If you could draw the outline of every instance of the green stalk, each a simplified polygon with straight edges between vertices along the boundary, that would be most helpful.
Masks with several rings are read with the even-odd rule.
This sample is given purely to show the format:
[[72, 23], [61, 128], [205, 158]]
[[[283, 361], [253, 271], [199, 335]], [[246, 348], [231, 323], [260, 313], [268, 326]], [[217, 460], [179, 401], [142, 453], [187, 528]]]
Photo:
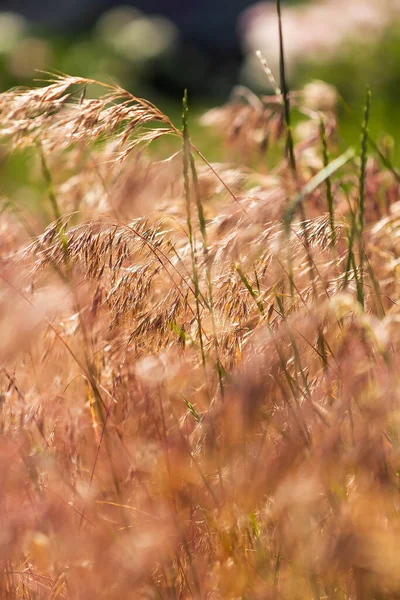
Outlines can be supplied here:
[[42, 144], [39, 142], [37, 145], [41, 162], [41, 167], [43, 176], [47, 189], [49, 199], [51, 206], [53, 210], [55, 220], [59, 221], [61, 218], [61, 212], [58, 204], [51, 172], [48, 166], [44, 152]]
[[216, 355], [216, 363], [221, 394], [224, 398], [223, 374], [224, 370], [220, 359], [219, 344], [216, 330], [215, 313], [214, 309], [213, 290], [211, 268], [210, 263], [207, 236], [206, 224], [199, 186], [197, 172], [193, 156], [190, 152], [190, 164], [195, 195], [200, 230], [202, 238], [203, 249], [203, 253], [205, 265], [209, 299], [209, 306], [212, 324], [214, 347]]
[[[264, 313], [265, 313], [263, 304], [259, 298], [260, 294], [256, 293], [244, 272], [241, 269], [239, 265], [235, 265], [236, 270], [239, 275], [242, 282], [245, 286], [256, 303], [259, 310], [262, 316], [263, 315], [264, 317]], [[259, 288], [258, 286], [258, 291], [260, 291]]]
[[323, 183], [350, 160], [354, 158], [355, 154], [354, 149], [350, 148], [320, 171], [309, 181], [304, 186], [297, 194], [293, 201], [286, 210], [283, 216], [283, 220], [286, 230], [289, 230], [297, 210], [305, 198], [312, 193]]
[[294, 146], [291, 123], [290, 103], [289, 90], [287, 83], [285, 63], [283, 37], [281, 10], [281, 0], [276, 0], [276, 5], [278, 18], [279, 36], [279, 53], [280, 75], [280, 83], [281, 87], [285, 121], [287, 134], [287, 150], [289, 157], [289, 161], [292, 171], [296, 172], [297, 169], [294, 151]]
[[68, 241], [65, 232], [65, 226], [63, 226], [61, 221], [62, 217], [61, 211], [57, 199], [52, 175], [46, 159], [42, 144], [39, 140], [37, 144], [41, 165], [42, 174], [46, 185], [48, 197], [51, 205], [56, 223], [56, 227], [64, 257], [64, 262], [67, 272], [69, 271], [68, 252]]
[[[329, 219], [331, 230], [331, 244], [333, 248], [335, 245], [335, 233], [334, 210], [334, 202], [333, 198], [331, 178], [328, 176], [326, 179], [326, 188], [328, 209], [329, 215]], [[323, 155], [323, 160], [324, 168], [327, 168], [329, 164], [329, 156], [327, 140], [326, 133], [325, 124], [321, 116], [320, 123], [320, 135], [322, 143]]]
[[188, 235], [190, 247], [193, 276], [193, 281], [195, 294], [196, 312], [196, 317], [198, 325], [198, 329], [200, 346], [203, 368], [205, 370], [206, 365], [204, 345], [202, 330], [200, 303], [200, 293], [197, 264], [195, 247], [195, 243], [192, 224], [191, 198], [190, 187], [190, 163], [191, 149], [188, 128], [188, 101], [187, 90], [185, 90], [183, 100], [182, 124], [183, 144], [183, 166], [184, 184], [186, 204], [187, 219]]
[[359, 221], [358, 223], [359, 229], [358, 233], [359, 237], [359, 252], [360, 274], [360, 287], [361, 285], [360, 302], [363, 307], [364, 305], [364, 262], [365, 252], [363, 239], [365, 219], [365, 193], [366, 171], [368, 156], [369, 119], [370, 115], [371, 95], [371, 91], [369, 87], [366, 88], [366, 98], [364, 110], [364, 118], [362, 126], [361, 147], [361, 167], [359, 185]]

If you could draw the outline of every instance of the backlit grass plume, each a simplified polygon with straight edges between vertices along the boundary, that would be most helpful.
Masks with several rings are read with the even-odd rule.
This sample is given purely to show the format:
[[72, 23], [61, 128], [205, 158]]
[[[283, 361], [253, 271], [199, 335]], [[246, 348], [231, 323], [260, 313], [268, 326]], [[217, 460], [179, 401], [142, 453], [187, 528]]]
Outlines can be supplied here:
[[[2, 198], [0, 250], [0, 518], [0, 597], [7, 599], [276, 599], [394, 599], [399, 597], [399, 485], [400, 227], [398, 171], [369, 135], [370, 96], [360, 120], [360, 148], [342, 148], [329, 86], [314, 82], [311, 106], [309, 90], [277, 92], [274, 98], [258, 98], [242, 88], [229, 105], [207, 115], [208, 123], [219, 129], [233, 151], [230, 162], [209, 163], [190, 137], [190, 105], [185, 95], [181, 130], [154, 106], [116, 86], [61, 75], [39, 89], [10, 91], [0, 95], [0, 135], [10, 153], [30, 145], [37, 159], [32, 166], [43, 180], [41, 205], [26, 209], [13, 198]], [[175, 144], [144, 153], [147, 144], [168, 135]], [[105, 95], [86, 99], [85, 90], [95, 84]], [[293, 145], [288, 156], [288, 125]]]

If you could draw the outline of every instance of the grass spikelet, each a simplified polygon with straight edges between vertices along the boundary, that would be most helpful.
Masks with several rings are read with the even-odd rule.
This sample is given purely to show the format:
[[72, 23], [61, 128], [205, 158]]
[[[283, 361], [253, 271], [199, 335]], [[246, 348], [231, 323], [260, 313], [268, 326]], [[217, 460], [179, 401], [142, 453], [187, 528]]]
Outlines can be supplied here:
[[[139, 144], [146, 145], [166, 134], [174, 134], [178, 133], [168, 118], [149, 102], [134, 96], [116, 85], [102, 84], [94, 80], [74, 77], [60, 76], [51, 83], [35, 90], [23, 90], [17, 89], [2, 95], [0, 102], [0, 113], [2, 124], [0, 130], [0, 136], [10, 140], [18, 147], [36, 144], [39, 138], [46, 151], [52, 152], [83, 142], [92, 142], [100, 138], [113, 138], [117, 140], [121, 149], [120, 158], [124, 158]], [[86, 99], [79, 95], [81, 90], [91, 85], [100, 85], [105, 93], [97, 99]], [[163, 128], [155, 127], [149, 130], [141, 129], [147, 124], [162, 124]]]

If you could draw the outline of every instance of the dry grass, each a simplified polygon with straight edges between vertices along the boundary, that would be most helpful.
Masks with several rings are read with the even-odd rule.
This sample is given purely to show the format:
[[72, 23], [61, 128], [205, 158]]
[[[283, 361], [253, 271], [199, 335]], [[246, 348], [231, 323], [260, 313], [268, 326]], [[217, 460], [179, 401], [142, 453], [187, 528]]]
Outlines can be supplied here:
[[[0, 96], [1, 134], [11, 148], [34, 145], [55, 220], [39, 234], [37, 222], [6, 199], [1, 217], [0, 460], [0, 597], [6, 599], [153, 599], [399, 599], [400, 579], [397, 554], [400, 548], [399, 441], [400, 288], [399, 283], [400, 219], [398, 175], [386, 154], [368, 155], [368, 108], [365, 113], [361, 151], [341, 153], [332, 89], [317, 84], [289, 97], [303, 121], [293, 129], [295, 144], [290, 165], [285, 157], [272, 169], [266, 169], [268, 147], [284, 156], [286, 129], [283, 97], [259, 98], [242, 89], [232, 103], [208, 115], [206, 120], [224, 133], [233, 156], [241, 156], [241, 163], [209, 165], [190, 141], [186, 109], [182, 133], [157, 108], [115, 86], [104, 86], [104, 97], [85, 100], [84, 89], [96, 82], [61, 76], [41, 89], [11, 91]], [[151, 160], [141, 148], [167, 134], [176, 138], [183, 149], [164, 161]]]

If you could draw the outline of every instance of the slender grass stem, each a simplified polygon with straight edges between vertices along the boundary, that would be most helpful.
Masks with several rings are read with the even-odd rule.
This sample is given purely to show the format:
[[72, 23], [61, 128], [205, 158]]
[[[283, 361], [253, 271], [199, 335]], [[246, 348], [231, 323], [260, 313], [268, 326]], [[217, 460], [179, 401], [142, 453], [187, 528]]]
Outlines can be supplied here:
[[[335, 246], [336, 236], [335, 231], [334, 208], [334, 201], [332, 189], [332, 184], [330, 176], [326, 177], [326, 186], [327, 202], [329, 215], [329, 219], [331, 230], [331, 244], [334, 249]], [[323, 155], [323, 160], [324, 168], [327, 168], [329, 164], [329, 156], [327, 139], [325, 125], [323, 118], [321, 116], [320, 121], [320, 135], [322, 143]]]
[[190, 184], [190, 161], [191, 151], [189, 134], [188, 129], [188, 101], [187, 90], [185, 90], [183, 101], [182, 126], [183, 140], [183, 170], [187, 220], [188, 234], [191, 256], [195, 300], [196, 306], [196, 317], [198, 325], [198, 332], [203, 368], [205, 371], [206, 363], [201, 319], [200, 300], [200, 291], [197, 262], [196, 254], [195, 241], [192, 223], [191, 195]]
[[276, 0], [276, 5], [278, 18], [279, 38], [279, 54], [280, 76], [280, 86], [281, 86], [285, 120], [287, 135], [287, 143], [286, 143], [290, 167], [295, 174], [297, 170], [294, 148], [294, 145], [291, 122], [290, 98], [288, 85], [287, 82], [284, 49], [281, 7], [281, 0]]
[[369, 87], [367, 87], [364, 111], [364, 118], [362, 126], [361, 145], [361, 165], [359, 183], [359, 205], [358, 226], [359, 248], [360, 280], [360, 302], [364, 307], [364, 257], [365, 253], [364, 244], [365, 207], [366, 167], [367, 169], [368, 152], [369, 120], [370, 116], [371, 96], [371, 91]]

